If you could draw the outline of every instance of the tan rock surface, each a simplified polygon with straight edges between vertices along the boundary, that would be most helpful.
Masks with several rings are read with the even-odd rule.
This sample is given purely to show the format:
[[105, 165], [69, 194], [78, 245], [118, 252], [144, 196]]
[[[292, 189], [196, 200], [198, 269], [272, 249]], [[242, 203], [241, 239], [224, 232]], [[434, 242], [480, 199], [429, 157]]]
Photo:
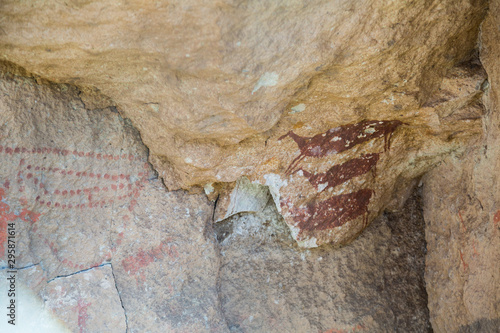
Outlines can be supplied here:
[[485, 134], [475, 150], [451, 157], [425, 177], [424, 200], [428, 254], [426, 258], [426, 282], [429, 295], [429, 306], [432, 324], [435, 332], [500, 332], [500, 271], [498, 267], [500, 260], [500, 188], [498, 179], [500, 162], [500, 103], [500, 64], [498, 60], [500, 56], [500, 35], [498, 31], [500, 8], [500, 1], [491, 1], [489, 14], [482, 26], [481, 41], [481, 60], [487, 72], [490, 88], [484, 98], [487, 111], [483, 121]]
[[[92, 107], [95, 92], [100, 91], [138, 128], [151, 153], [150, 159], [170, 190], [220, 182], [234, 182], [243, 175], [264, 185], [278, 181], [277, 186], [287, 183], [277, 204], [300, 244], [306, 248], [328, 242], [343, 244], [350, 240], [386, 207], [393, 196], [402, 190], [396, 186], [424, 172], [450, 150], [456, 150], [477, 133], [478, 123], [445, 119], [473, 101], [480, 90], [481, 73], [460, 73], [455, 86], [436, 93], [442, 78], [457, 63], [468, 58], [475, 47], [479, 25], [485, 13], [485, 2], [443, 1], [389, 2], [378, 0], [328, 2], [317, 0], [305, 6], [297, 2], [280, 1], [271, 3], [207, 2], [145, 3], [141, 1], [32, 2], [4, 1], [0, 6], [0, 13], [6, 18], [0, 22], [0, 56], [50, 80], [72, 83], [82, 87], [82, 101]], [[319, 195], [306, 178], [288, 172], [299, 154], [307, 164], [296, 165], [313, 174], [327, 172], [330, 166], [377, 153], [379, 178], [363, 176]], [[389, 121], [391, 125], [359, 130], [376, 132], [350, 144], [344, 153], [321, 147], [324, 151], [306, 153], [289, 138], [278, 139], [290, 131], [302, 137], [313, 137], [330, 130], [364, 121]], [[354, 199], [347, 213], [334, 213], [335, 224], [325, 224], [322, 211], [338, 211], [338, 204]], [[393, 133], [393, 151], [387, 148]], [[391, 167], [389, 180], [383, 171]], [[393, 121], [405, 122], [400, 127]], [[303, 189], [303, 197], [295, 197]]]

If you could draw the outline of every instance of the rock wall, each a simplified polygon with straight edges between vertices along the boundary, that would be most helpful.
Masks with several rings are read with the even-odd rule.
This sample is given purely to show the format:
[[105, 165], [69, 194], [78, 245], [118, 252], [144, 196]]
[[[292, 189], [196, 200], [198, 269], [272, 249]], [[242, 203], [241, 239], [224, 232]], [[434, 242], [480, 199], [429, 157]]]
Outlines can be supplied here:
[[429, 306], [433, 328], [439, 332], [496, 332], [500, 330], [500, 272], [497, 265], [500, 260], [500, 190], [497, 171], [500, 164], [499, 100], [500, 94], [500, 65], [498, 61], [500, 54], [498, 25], [499, 26], [500, 3], [494, 0], [490, 5], [489, 13], [481, 28], [481, 60], [487, 72], [490, 87], [484, 97], [487, 112], [483, 120], [484, 136], [476, 148], [462, 155], [452, 156], [425, 177], [424, 200], [428, 254], [426, 258], [426, 280], [429, 297]]
[[150, 161], [170, 190], [203, 186], [219, 188], [212, 183], [234, 182], [242, 176], [271, 187], [278, 207], [299, 244], [304, 247], [314, 247], [326, 243], [345, 244], [357, 235], [407, 188], [406, 184], [426, 171], [449, 153], [461, 148], [479, 134], [482, 107], [476, 102], [482, 91], [483, 73], [451, 67], [469, 59], [476, 46], [478, 30], [487, 8], [487, 2], [466, 0], [394, 2], [380, 0], [350, 1], [312, 1], [305, 6], [299, 2], [277, 1], [270, 4], [258, 2], [182, 2], [146, 4], [142, 1], [28, 2], [2, 1], [0, 13], [8, 18], [0, 23], [0, 56], [50, 80], [82, 86], [82, 101], [92, 100], [97, 89], [113, 101], [124, 116], [132, 120], [151, 152]]
[[79, 332], [421, 332], [500, 332], [500, 221], [498, 177], [499, 148], [500, 2], [466, 0], [390, 2], [380, 0], [295, 2], [186, 1], [145, 3], [141, 1], [5, 1], [0, 4], [0, 275], [7, 275], [9, 226], [16, 225], [17, 264], [21, 286], [70, 331]]

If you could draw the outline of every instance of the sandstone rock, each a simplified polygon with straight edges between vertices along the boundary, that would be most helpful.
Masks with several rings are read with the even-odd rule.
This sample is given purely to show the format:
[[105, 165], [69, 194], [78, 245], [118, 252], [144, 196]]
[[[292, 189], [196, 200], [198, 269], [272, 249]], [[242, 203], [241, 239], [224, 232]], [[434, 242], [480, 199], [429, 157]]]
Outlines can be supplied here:
[[[19, 275], [24, 285], [73, 331], [124, 330], [132, 332], [206, 332], [248, 331], [277, 332], [430, 331], [422, 273], [424, 245], [419, 200], [413, 189], [421, 179], [428, 251], [425, 276], [431, 325], [436, 332], [500, 332], [499, 222], [497, 167], [499, 160], [499, 2], [461, 0], [396, 2], [378, 0], [290, 2], [210, 2], [76, 1], [21, 2], [10, 0], [0, 3], [0, 107], [0, 261], [5, 269], [6, 225], [16, 223]], [[366, 228], [358, 240], [348, 244]]]
[[73, 332], [96, 332], [100, 331], [115, 332], [124, 332], [126, 329], [126, 317], [116, 288], [111, 266], [108, 264], [77, 274], [58, 278], [47, 283], [41, 294], [46, 307], [56, 314]]
[[138, 128], [152, 153], [152, 160], [171, 190], [219, 181], [231, 182], [243, 175], [258, 174], [259, 165], [271, 158], [272, 152], [263, 153], [265, 142], [271, 134], [283, 135], [273, 127], [287, 121], [292, 112], [294, 122], [310, 126], [313, 134], [323, 131], [316, 124], [328, 109], [330, 128], [364, 119], [393, 119], [395, 111], [407, 112], [414, 109], [416, 98], [421, 105], [428, 100], [449, 68], [468, 55], [475, 45], [478, 28], [486, 7], [485, 0], [472, 4], [468, 1], [422, 1], [389, 3], [379, 0], [329, 2], [317, 0], [304, 5], [297, 2], [279, 1], [272, 4], [227, 2], [176, 2], [147, 4], [136, 1], [105, 3], [94, 1], [61, 3], [56, 1], [40, 3], [3, 1], [0, 10], [5, 19], [1, 24], [0, 48], [2, 58], [17, 63], [30, 71], [59, 82], [71, 82], [89, 90], [98, 89], [113, 100]]
[[500, 260], [500, 212], [499, 208], [500, 188], [498, 184], [498, 168], [500, 164], [499, 117], [500, 77], [500, 65], [498, 61], [500, 54], [498, 24], [500, 5], [499, 1], [491, 1], [489, 14], [482, 26], [481, 41], [481, 60], [487, 72], [490, 88], [484, 98], [487, 111], [483, 121], [485, 133], [477, 148], [464, 154], [453, 156], [425, 177], [424, 192], [424, 206], [428, 252], [426, 259], [426, 282], [429, 295], [429, 307], [432, 325], [436, 332], [500, 332], [500, 272], [497, 265]]
[[422, 272], [425, 252], [424, 223], [420, 208], [419, 198], [416, 193], [400, 212], [379, 217], [355, 242], [339, 249], [324, 247], [317, 249], [302, 249], [298, 247], [271, 201], [261, 214], [240, 214], [215, 225], [222, 256], [220, 276], [220, 291], [223, 312], [231, 332], [424, 332], [430, 331], [425, 288]]
[[[449, 152], [462, 146], [479, 132], [479, 122], [462, 119], [477, 116], [477, 110], [470, 110], [484, 79], [480, 73], [453, 73], [459, 76], [441, 84], [442, 79], [454, 65], [468, 58], [476, 46], [478, 28], [487, 7], [484, 1], [473, 4], [465, 0], [402, 3], [389, 3], [379, 0], [328, 2], [317, 0], [305, 6], [294, 2], [277, 2], [272, 4], [224, 2], [187, 2], [144, 4], [141, 0], [106, 4], [96, 1], [65, 3], [50, 1], [42, 4], [3, 1], [0, 11], [7, 19], [1, 22], [0, 49], [2, 58], [16, 63], [30, 71], [57, 82], [69, 82], [83, 87], [82, 101], [93, 109], [97, 90], [110, 97], [95, 105], [113, 104], [135, 124], [151, 152], [150, 160], [169, 189], [188, 188], [222, 182], [235, 182], [243, 176], [271, 187], [275, 197], [282, 191], [277, 204], [300, 246], [312, 247], [325, 243], [343, 244], [351, 240], [397, 196], [407, 188], [406, 183], [427, 170]], [[333, 146], [312, 147], [327, 132], [334, 138], [345, 136]], [[350, 168], [355, 164], [358, 169], [343, 178], [325, 180], [333, 170]], [[379, 177], [368, 175], [376, 163]], [[339, 205], [349, 202], [347, 209], [340, 213]]]
[[155, 331], [224, 331], [224, 322], [219, 312], [216, 284], [218, 270], [216, 249], [213, 239], [206, 234], [206, 225], [212, 218], [213, 206], [201, 195], [189, 195], [181, 191], [168, 193], [147, 162], [147, 151], [135, 129], [110, 108], [90, 110], [85, 109], [75, 86], [45, 83], [37, 84], [34, 79], [10, 74], [7, 64], [0, 78], [1, 91], [0, 158], [0, 258], [3, 267], [7, 265], [6, 254], [7, 223], [16, 223], [16, 267], [25, 267], [34, 265], [44, 271], [41, 276], [26, 277], [23, 282], [42, 297], [45, 304], [73, 331], [124, 331], [126, 326], [130, 332]]

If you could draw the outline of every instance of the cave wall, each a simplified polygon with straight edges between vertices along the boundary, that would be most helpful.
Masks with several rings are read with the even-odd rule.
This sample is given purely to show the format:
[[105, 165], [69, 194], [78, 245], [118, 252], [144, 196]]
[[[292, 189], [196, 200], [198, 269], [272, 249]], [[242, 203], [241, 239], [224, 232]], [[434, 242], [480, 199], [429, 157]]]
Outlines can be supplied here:
[[499, 1], [322, 1], [309, 2], [158, 2], [126, 1], [108, 2], [86, 1], [0, 2], [0, 43], [0, 246], [1, 274], [6, 274], [8, 224], [17, 224], [19, 282], [66, 330], [78, 332], [116, 331], [201, 332], [495, 332], [500, 331], [499, 297], [500, 219], [497, 163], [499, 159]]
[[489, 14], [481, 26], [480, 57], [488, 76], [490, 88], [483, 98], [487, 111], [483, 119], [484, 135], [478, 146], [462, 155], [451, 156], [438, 167], [425, 176], [424, 189], [424, 214], [426, 222], [426, 236], [428, 252], [426, 259], [426, 280], [429, 297], [429, 308], [434, 329], [439, 332], [494, 332], [500, 330], [500, 271], [497, 266], [500, 259], [500, 216], [499, 203], [500, 193], [499, 174], [500, 152], [499, 81], [500, 67], [498, 60], [500, 56], [498, 21], [500, 10], [500, 3], [494, 0], [490, 5]]

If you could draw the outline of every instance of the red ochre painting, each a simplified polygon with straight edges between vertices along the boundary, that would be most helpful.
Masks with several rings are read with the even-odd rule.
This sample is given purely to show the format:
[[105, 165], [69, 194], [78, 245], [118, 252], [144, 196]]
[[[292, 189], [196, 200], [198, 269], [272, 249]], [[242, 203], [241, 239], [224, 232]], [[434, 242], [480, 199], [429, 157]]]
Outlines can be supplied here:
[[[296, 174], [307, 178], [310, 184], [320, 193], [334, 188], [356, 177], [361, 176], [371, 171], [376, 176], [376, 166], [379, 161], [381, 153], [368, 153], [351, 159], [341, 164], [335, 165], [323, 173], [314, 173], [302, 167], [298, 167], [301, 161], [307, 157], [320, 158], [346, 151], [362, 143], [379, 138], [384, 138], [384, 151], [390, 150], [391, 136], [403, 122], [396, 120], [367, 120], [361, 122], [333, 128], [323, 133], [318, 134], [312, 137], [302, 137], [291, 131], [279, 138], [280, 142], [288, 136], [299, 146], [300, 154], [292, 160], [285, 172], [286, 175]], [[280, 204], [283, 208], [287, 207], [295, 226], [300, 229], [299, 236], [305, 231], [328, 230], [339, 227], [352, 220], [364, 215], [363, 227], [367, 226], [369, 210], [368, 206], [374, 193], [372, 189], [368, 188], [345, 194], [334, 195], [322, 201], [318, 201], [313, 198], [302, 208], [296, 207], [291, 203], [289, 198], [282, 197]]]
[[[8, 161], [17, 166], [10, 179], [0, 179], [0, 258], [5, 258], [5, 245], [7, 241], [7, 224], [11, 222], [25, 222], [31, 224], [31, 232], [40, 238], [49, 248], [52, 254], [65, 266], [76, 269], [85, 269], [90, 267], [72, 261], [71, 258], [62, 258], [55, 244], [37, 232], [38, 228], [38, 222], [43, 214], [51, 210], [96, 210], [113, 207], [124, 207], [130, 214], [134, 209], [141, 191], [150, 171], [150, 167], [143, 157], [127, 154], [118, 155], [43, 147], [30, 148], [20, 147], [12, 147], [0, 145], [0, 159]], [[115, 246], [105, 253], [91, 267], [98, 266], [104, 261], [109, 260], [124, 236], [122, 231], [117, 237]], [[81, 163], [75, 163], [86, 167], [81, 170], [72, 168], [47, 166], [46, 157], [53, 157], [60, 159], [60, 163], [51, 163], [62, 165], [75, 165], [74, 160]], [[11, 208], [12, 204], [17, 202], [22, 205], [21, 212], [15, 213]], [[120, 214], [125, 226], [130, 219], [127, 214]], [[137, 170], [133, 174], [117, 171], [124, 170]], [[94, 186], [88, 187], [77, 185], [87, 183], [92, 182]]]

